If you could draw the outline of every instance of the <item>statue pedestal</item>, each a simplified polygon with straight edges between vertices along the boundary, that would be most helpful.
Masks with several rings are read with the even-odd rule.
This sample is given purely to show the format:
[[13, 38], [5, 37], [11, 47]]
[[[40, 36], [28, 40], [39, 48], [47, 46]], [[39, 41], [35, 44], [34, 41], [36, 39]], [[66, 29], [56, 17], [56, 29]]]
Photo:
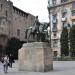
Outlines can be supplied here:
[[24, 46], [20, 49], [19, 50], [18, 54], [19, 52], [19, 57], [18, 55], [19, 59], [19, 70], [22, 71], [31, 71], [40, 72], [44, 72], [49, 71], [53, 69], [53, 63], [52, 50], [50, 48], [48, 43], [40, 42], [36, 42], [32, 43], [27, 43], [22, 45]]

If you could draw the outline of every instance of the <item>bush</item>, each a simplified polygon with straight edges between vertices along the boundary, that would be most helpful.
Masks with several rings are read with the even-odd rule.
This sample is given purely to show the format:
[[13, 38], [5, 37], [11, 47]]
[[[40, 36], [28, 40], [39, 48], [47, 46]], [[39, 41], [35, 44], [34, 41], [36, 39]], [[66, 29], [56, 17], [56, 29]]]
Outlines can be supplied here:
[[12, 54], [16, 60], [18, 57], [18, 51], [21, 47], [22, 45], [19, 39], [12, 37], [14, 38], [9, 39], [7, 44], [6, 51], [6, 53], [9, 54], [7, 55]]
[[61, 55], [64, 56], [62, 55], [67, 56], [69, 55], [69, 50], [68, 37], [68, 32], [67, 28], [63, 28], [61, 35], [60, 41], [61, 45]]
[[70, 35], [69, 33], [70, 39], [70, 48], [71, 56], [74, 57], [75, 57], [75, 25], [73, 25], [70, 29]]

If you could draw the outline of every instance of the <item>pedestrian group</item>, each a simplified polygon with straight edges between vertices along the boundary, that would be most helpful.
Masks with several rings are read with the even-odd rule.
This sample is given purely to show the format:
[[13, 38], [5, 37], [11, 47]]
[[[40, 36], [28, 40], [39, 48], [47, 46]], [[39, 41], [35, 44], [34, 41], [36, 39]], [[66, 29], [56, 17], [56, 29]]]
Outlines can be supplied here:
[[14, 63], [14, 60], [12, 55], [11, 53], [8, 57], [8, 55], [4, 55], [1, 60], [2, 60], [3, 65], [3, 69], [4, 73], [7, 73], [8, 71], [8, 67], [12, 68], [12, 63]]

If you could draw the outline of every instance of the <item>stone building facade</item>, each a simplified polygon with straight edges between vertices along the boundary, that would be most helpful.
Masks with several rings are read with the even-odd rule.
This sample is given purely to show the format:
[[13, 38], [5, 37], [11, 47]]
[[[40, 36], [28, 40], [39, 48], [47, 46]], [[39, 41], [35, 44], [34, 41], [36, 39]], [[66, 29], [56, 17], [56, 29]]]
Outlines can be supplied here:
[[20, 9], [14, 6], [13, 7], [13, 2], [12, 2], [9, 0], [0, 0], [0, 43], [0, 47], [3, 47], [1, 45], [5, 45], [5, 43], [6, 43], [8, 38], [15, 37], [19, 39], [21, 40], [19, 41], [25, 41], [25, 29], [26, 29], [32, 25], [34, 24], [35, 20], [35, 16], [34, 16], [29, 13], [27, 13]]
[[51, 38], [52, 44], [51, 42], [54, 53], [54, 56], [61, 55], [60, 48], [60, 37], [63, 27], [67, 27], [69, 31], [70, 25], [71, 27], [74, 23], [75, 25], [75, 0], [48, 0], [48, 10], [50, 14], [49, 17], [50, 17], [51, 31], [51, 36], [52, 40]]

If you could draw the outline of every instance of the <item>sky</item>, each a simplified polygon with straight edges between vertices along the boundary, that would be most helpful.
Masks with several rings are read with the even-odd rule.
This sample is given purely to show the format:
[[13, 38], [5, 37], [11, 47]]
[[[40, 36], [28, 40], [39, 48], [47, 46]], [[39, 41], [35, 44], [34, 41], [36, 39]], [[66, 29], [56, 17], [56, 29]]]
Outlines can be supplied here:
[[40, 22], [49, 22], [48, 16], [48, 12], [47, 8], [48, 0], [9, 0], [13, 2], [13, 5], [28, 13], [29, 13], [35, 16], [38, 16]]

